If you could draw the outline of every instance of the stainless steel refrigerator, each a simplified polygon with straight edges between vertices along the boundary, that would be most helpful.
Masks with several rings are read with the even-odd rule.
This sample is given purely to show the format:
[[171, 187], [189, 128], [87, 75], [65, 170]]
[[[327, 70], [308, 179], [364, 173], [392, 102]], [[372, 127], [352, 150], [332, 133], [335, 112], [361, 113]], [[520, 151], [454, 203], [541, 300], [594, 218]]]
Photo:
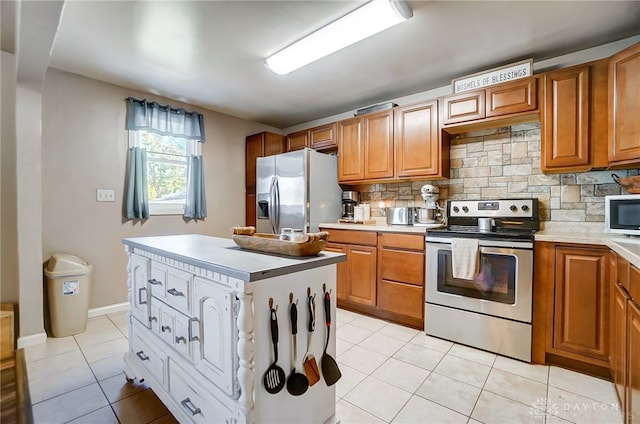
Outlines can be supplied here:
[[306, 147], [306, 149], [270, 156], [257, 158], [257, 209], [256, 232], [279, 234], [282, 228], [296, 228], [311, 232], [318, 231], [319, 222], [337, 222], [341, 215], [341, 191], [337, 179], [337, 156], [320, 153]]

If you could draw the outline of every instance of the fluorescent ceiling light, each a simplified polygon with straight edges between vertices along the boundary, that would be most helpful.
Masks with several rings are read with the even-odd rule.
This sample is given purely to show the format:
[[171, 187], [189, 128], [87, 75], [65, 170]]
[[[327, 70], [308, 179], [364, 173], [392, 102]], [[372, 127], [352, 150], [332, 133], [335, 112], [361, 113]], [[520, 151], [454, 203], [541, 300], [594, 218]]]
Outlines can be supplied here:
[[266, 59], [266, 64], [273, 72], [283, 75], [350, 45], [393, 26], [413, 16], [412, 10], [404, 0], [373, 0], [368, 3], [298, 41]]

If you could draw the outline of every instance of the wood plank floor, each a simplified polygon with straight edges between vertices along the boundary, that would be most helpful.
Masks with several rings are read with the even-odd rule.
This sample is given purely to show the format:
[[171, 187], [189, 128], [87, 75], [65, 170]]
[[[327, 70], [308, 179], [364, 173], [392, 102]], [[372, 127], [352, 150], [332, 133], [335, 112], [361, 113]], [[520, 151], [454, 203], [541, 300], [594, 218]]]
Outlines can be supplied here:
[[33, 423], [32, 409], [28, 386], [24, 356], [24, 351], [20, 349], [13, 352], [13, 355], [0, 361], [0, 420], [3, 424], [14, 423]]
[[0, 418], [0, 422], [5, 423], [13, 423], [17, 422], [16, 407], [16, 400], [17, 396], [16, 391], [16, 382], [15, 361], [14, 356], [11, 357], [0, 362], [1, 371], [0, 378], [0, 407], [1, 413]]

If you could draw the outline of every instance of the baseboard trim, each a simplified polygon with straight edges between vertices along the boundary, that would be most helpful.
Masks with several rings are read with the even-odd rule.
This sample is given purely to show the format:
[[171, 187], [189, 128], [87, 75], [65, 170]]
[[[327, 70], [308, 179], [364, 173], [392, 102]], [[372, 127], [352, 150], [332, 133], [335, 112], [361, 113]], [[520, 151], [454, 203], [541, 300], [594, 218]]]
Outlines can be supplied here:
[[128, 301], [123, 303], [120, 303], [96, 308], [88, 309], [88, 318], [91, 318], [108, 314], [112, 313], [123, 312], [128, 311], [129, 305]]
[[45, 331], [41, 333], [39, 333], [29, 336], [19, 337], [17, 341], [17, 345], [18, 349], [41, 344], [46, 343], [47, 339], [47, 335]]

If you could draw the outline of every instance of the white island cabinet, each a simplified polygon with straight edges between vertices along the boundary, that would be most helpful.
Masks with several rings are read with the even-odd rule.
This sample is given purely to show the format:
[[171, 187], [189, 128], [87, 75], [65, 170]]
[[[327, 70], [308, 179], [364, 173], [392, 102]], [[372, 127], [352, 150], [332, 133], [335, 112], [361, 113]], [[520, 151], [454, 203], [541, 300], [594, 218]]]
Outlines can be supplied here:
[[[182, 423], [322, 423], [335, 421], [335, 385], [327, 386], [323, 378], [300, 396], [292, 396], [285, 388], [277, 394], [269, 394], [263, 384], [263, 375], [274, 360], [271, 336], [269, 299], [273, 299], [277, 312], [279, 334], [278, 349], [278, 363], [289, 377], [293, 363], [289, 294], [298, 302], [298, 327], [296, 372], [303, 372], [302, 360], [307, 348], [307, 337], [311, 336], [311, 351], [320, 363], [327, 334], [323, 301], [323, 285], [332, 296], [331, 319], [335, 321], [336, 263], [344, 261], [345, 255], [324, 251], [316, 256], [299, 258], [265, 254], [239, 249], [232, 240], [199, 235], [129, 238], [123, 240], [128, 257], [129, 323], [129, 350], [125, 355], [125, 373], [129, 379], [144, 379], [177, 419]], [[316, 330], [310, 334], [308, 328], [307, 288], [316, 296]], [[335, 358], [335, 323], [333, 323], [327, 352]]]

